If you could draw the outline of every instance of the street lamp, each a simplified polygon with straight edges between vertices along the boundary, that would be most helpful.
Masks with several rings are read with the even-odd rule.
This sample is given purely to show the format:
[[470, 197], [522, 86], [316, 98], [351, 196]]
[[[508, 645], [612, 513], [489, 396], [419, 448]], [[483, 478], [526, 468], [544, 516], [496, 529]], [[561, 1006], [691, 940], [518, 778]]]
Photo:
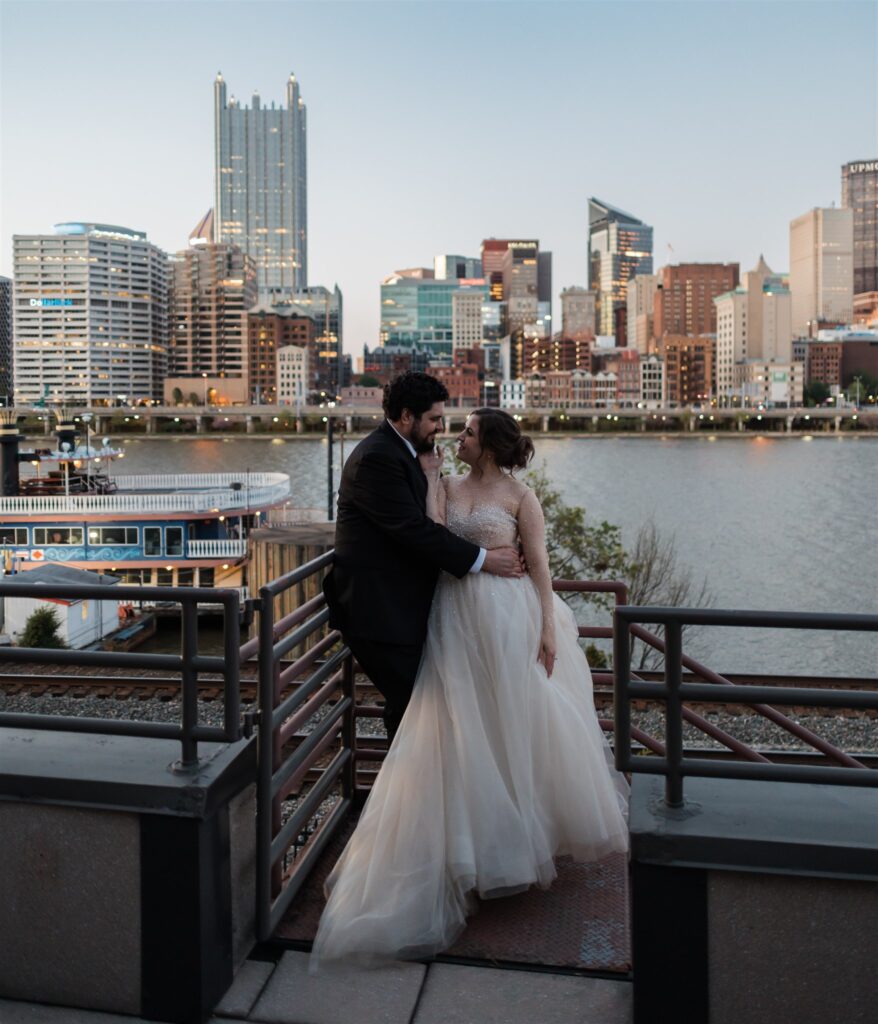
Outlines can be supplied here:
[[203, 405], [206, 409], [207, 405], [208, 390], [207, 383], [208, 374], [206, 372], [202, 372], [203, 384]]
[[90, 443], [89, 439], [90, 435], [90, 423], [94, 415], [87, 412], [81, 414], [80, 419], [85, 424], [86, 432], [86, 470], [87, 490], [90, 490], [90, 474], [91, 460]]

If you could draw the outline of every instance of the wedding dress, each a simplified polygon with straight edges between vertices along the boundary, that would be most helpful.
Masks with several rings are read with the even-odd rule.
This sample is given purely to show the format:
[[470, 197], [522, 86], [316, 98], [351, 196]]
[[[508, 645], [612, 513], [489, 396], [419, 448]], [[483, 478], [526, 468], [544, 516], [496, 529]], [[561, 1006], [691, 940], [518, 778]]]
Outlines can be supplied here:
[[[594, 709], [591, 675], [578, 641], [576, 623], [568, 606], [553, 594], [557, 655], [551, 678], [537, 661], [541, 634], [541, 605], [532, 577], [515, 579], [474, 572], [460, 580], [442, 573], [430, 612], [428, 636], [413, 696], [352, 837], [326, 883], [328, 899], [313, 946], [312, 969], [322, 961], [343, 958], [365, 962], [429, 956], [453, 944], [479, 898], [505, 896], [535, 885], [547, 887], [557, 875], [553, 857], [567, 854], [586, 863], [627, 848], [627, 783], [615, 769]], [[487, 506], [467, 513], [448, 503], [448, 528], [486, 548], [517, 542], [517, 521], [506, 508]]]

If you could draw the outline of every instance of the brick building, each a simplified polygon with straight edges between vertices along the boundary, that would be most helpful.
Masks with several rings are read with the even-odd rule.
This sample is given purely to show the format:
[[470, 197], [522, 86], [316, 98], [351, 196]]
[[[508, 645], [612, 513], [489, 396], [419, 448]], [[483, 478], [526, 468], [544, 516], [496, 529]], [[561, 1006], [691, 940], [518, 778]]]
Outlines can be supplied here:
[[717, 327], [716, 307], [713, 300], [718, 296], [734, 290], [739, 285], [739, 265], [735, 263], [689, 263], [665, 266], [660, 273], [653, 304], [654, 332], [657, 339], [664, 335], [695, 336], [716, 333]]
[[315, 323], [310, 317], [279, 312], [269, 306], [259, 305], [247, 312], [247, 336], [250, 400], [255, 404], [276, 404], [278, 399], [277, 364], [277, 354], [280, 349], [290, 346], [297, 346], [306, 349], [309, 355], [307, 366], [309, 389], [313, 390], [316, 383], [314, 375], [317, 362], [314, 351], [315, 341]]
[[691, 337], [676, 335], [665, 335], [659, 342], [659, 353], [664, 360], [666, 398], [669, 405], [691, 405], [709, 401], [714, 393], [714, 372], [716, 339], [712, 336]]

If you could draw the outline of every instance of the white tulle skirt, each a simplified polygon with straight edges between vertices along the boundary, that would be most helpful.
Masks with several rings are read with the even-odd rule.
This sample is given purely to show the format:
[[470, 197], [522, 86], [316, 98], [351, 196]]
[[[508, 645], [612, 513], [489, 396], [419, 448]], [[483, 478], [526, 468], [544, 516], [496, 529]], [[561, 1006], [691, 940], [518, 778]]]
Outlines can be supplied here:
[[532, 581], [473, 573], [461, 580], [442, 574], [431, 610], [428, 638], [413, 696], [353, 835], [326, 883], [328, 899], [313, 946], [312, 970], [324, 961], [346, 958], [364, 963], [429, 956], [453, 944], [478, 897], [506, 896], [535, 884], [546, 888], [556, 875], [553, 857], [568, 854], [584, 862], [627, 849], [627, 783], [615, 769], [594, 709], [591, 677], [569, 608], [555, 596], [557, 659], [551, 678], [537, 661], [541, 628], [539, 599]]

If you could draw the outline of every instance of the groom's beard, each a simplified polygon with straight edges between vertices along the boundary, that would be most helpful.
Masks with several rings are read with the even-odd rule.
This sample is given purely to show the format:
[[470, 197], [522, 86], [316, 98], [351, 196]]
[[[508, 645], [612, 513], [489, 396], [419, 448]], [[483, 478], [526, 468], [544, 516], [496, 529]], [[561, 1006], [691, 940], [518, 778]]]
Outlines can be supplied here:
[[417, 453], [428, 453], [433, 450], [439, 431], [435, 429], [427, 435], [422, 434], [420, 430], [420, 424], [416, 422], [414, 426], [409, 440]]

